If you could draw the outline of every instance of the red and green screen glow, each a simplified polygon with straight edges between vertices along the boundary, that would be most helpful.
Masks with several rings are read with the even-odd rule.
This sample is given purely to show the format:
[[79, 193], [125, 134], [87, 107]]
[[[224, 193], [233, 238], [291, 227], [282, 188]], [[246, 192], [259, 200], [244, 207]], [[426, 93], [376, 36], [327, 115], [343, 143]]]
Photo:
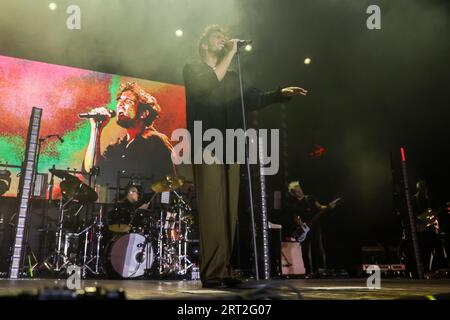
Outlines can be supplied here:
[[[182, 86], [74, 68], [8, 57], [0, 55], [0, 164], [21, 165], [23, 158], [30, 115], [33, 107], [43, 108], [43, 113], [40, 131], [40, 136], [45, 137], [52, 134], [59, 134], [64, 140], [64, 144], [55, 138], [47, 140], [42, 146], [39, 162], [39, 172], [46, 173], [54, 165], [59, 169], [81, 170], [82, 164], [89, 139], [90, 131], [89, 120], [78, 118], [80, 113], [89, 112], [92, 108], [103, 107], [115, 110], [116, 106], [115, 96], [121, 83], [134, 80], [146, 91], [155, 97], [163, 110], [155, 123], [156, 129], [170, 138], [173, 130], [186, 127], [186, 116], [184, 87]], [[111, 120], [103, 131], [101, 138], [102, 151], [109, 145], [125, 135], [125, 131]], [[14, 174], [10, 190], [4, 195], [8, 196], [16, 196], [18, 181], [17, 175], [19, 169], [8, 169]]]

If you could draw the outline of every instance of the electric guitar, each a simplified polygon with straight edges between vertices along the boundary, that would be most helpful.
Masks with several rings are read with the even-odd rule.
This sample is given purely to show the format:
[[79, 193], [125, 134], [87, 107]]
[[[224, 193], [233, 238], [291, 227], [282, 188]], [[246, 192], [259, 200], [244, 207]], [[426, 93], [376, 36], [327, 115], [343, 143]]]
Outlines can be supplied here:
[[439, 234], [440, 230], [439, 222], [440, 218], [446, 214], [450, 214], [450, 202], [448, 202], [443, 206], [439, 207], [435, 209], [428, 208], [422, 213], [416, 217], [416, 231], [420, 233], [425, 231], [430, 228]]
[[304, 242], [311, 228], [325, 213], [329, 211], [343, 201], [343, 199], [341, 198], [336, 198], [336, 199], [329, 203], [329, 204], [326, 208], [319, 211], [308, 223], [300, 222], [299, 221], [299, 226], [296, 231], [295, 238], [300, 242]]

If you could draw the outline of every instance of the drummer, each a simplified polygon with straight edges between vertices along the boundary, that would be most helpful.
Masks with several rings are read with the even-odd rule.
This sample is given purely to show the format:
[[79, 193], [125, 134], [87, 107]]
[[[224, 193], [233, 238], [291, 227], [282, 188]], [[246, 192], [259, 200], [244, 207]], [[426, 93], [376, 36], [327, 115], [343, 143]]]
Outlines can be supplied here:
[[134, 185], [129, 185], [127, 188], [126, 194], [123, 198], [119, 200], [114, 209], [110, 214], [109, 221], [109, 230], [113, 232], [129, 232], [132, 221], [131, 221], [136, 211], [141, 209], [145, 210], [148, 209], [150, 202], [143, 203], [141, 199], [140, 193], [138, 187]]
[[140, 200], [140, 195], [139, 191], [137, 187], [133, 185], [129, 185], [131, 186], [128, 186], [126, 196], [119, 201], [119, 203], [130, 206], [134, 209], [148, 209], [149, 203], [145, 203], [141, 205], [138, 207], [141, 201]]

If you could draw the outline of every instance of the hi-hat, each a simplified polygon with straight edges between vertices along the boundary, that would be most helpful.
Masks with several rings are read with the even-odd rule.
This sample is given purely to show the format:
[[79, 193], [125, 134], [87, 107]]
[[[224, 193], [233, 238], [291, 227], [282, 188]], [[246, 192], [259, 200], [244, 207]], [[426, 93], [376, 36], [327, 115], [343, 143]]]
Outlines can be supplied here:
[[153, 183], [151, 187], [153, 191], [157, 193], [171, 191], [176, 189], [182, 186], [184, 182], [184, 178], [180, 176], [166, 176], [161, 180], [154, 183]]

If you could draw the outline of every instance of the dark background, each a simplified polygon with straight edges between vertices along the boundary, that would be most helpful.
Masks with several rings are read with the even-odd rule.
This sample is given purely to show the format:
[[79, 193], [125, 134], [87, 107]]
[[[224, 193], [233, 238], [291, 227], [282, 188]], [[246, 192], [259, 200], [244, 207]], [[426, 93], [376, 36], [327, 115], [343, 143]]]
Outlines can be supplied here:
[[[188, 1], [162, 0], [54, 1], [59, 6], [54, 12], [48, 9], [48, 0], [6, 0], [0, 4], [0, 54], [34, 60], [172, 83], [182, 84], [181, 72], [183, 65], [197, 55], [196, 41], [205, 25], [217, 23], [229, 27], [231, 36], [253, 40], [253, 51], [242, 55], [245, 80], [262, 89], [271, 89], [279, 86], [298, 85], [308, 89], [309, 96], [295, 99], [285, 106], [286, 138], [282, 142], [287, 163], [276, 177], [268, 177], [268, 191], [283, 190], [288, 180], [299, 179], [306, 192], [314, 194], [324, 204], [337, 195], [344, 197], [345, 205], [323, 219], [330, 263], [341, 266], [355, 263], [362, 245], [398, 245], [400, 238], [400, 225], [394, 209], [391, 164], [391, 156], [399, 160], [398, 148], [406, 147], [411, 182], [426, 178], [438, 204], [450, 200], [450, 150], [450, 136], [447, 130], [450, 113], [450, 3], [443, 0], [338, 1], [332, 0], [192, 0]], [[268, 108], [259, 114], [260, 126], [268, 128], [282, 127], [281, 106], [277, 105]], [[67, 8], [72, 3], [81, 7], [81, 30], [66, 29]], [[366, 9], [372, 3], [381, 7], [381, 30], [368, 30]], [[327, 152], [321, 157], [313, 160], [309, 155], [316, 145], [323, 146]], [[175, 37], [176, 28], [184, 31], [184, 37]], [[313, 60], [309, 66], [302, 63], [307, 56]]]

